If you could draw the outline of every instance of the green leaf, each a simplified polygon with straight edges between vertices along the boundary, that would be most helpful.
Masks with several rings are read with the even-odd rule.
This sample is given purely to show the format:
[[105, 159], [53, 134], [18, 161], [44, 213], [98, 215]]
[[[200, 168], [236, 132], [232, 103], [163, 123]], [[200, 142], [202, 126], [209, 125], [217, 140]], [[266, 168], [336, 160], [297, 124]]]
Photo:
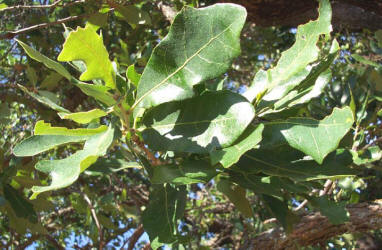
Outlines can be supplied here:
[[49, 98], [48, 97], [39, 95], [29, 91], [23, 86], [18, 84], [17, 86], [24, 92], [29, 95], [35, 99], [39, 102], [56, 111], [70, 113], [70, 111], [58, 105], [52, 100]]
[[116, 101], [113, 97], [108, 91], [108, 87], [101, 85], [89, 84], [78, 81], [74, 81], [74, 84], [81, 89], [81, 91], [87, 95], [92, 97], [101, 102], [109, 107], [115, 105]]
[[87, 70], [80, 75], [80, 80], [85, 81], [96, 79], [101, 79], [105, 82], [107, 87], [114, 89], [116, 85], [115, 80], [115, 73], [107, 51], [104, 45], [102, 36], [97, 34], [97, 32], [90, 26], [84, 28], [78, 27], [77, 30], [70, 32], [63, 46], [63, 49], [58, 57], [58, 61], [71, 61], [80, 60], [85, 62]]
[[149, 204], [142, 214], [142, 221], [144, 229], [148, 233], [151, 243], [155, 240], [161, 243], [172, 243], [176, 241], [175, 231], [176, 233], [177, 220], [183, 216], [185, 201], [187, 192], [184, 186], [173, 188], [168, 184], [163, 185], [156, 185], [154, 186], [149, 198]]
[[107, 130], [107, 126], [103, 125], [102, 125], [97, 128], [86, 128], [70, 129], [63, 127], [52, 127], [50, 123], [46, 123], [43, 121], [39, 121], [35, 124], [34, 133], [36, 135], [55, 135], [76, 136], [89, 136], [101, 133]]
[[143, 118], [143, 123], [146, 127], [142, 133], [145, 143], [147, 143], [151, 149], [156, 150], [180, 152], [208, 153], [214, 150], [230, 146], [242, 133], [252, 120], [254, 116], [254, 110], [251, 104], [247, 102], [245, 98], [238, 94], [228, 91], [221, 91], [217, 92], [208, 92], [203, 95], [182, 101], [171, 102], [162, 104], [149, 110]]
[[229, 167], [237, 162], [243, 154], [253, 148], [261, 141], [262, 137], [262, 133], [264, 128], [264, 124], [261, 124], [256, 127], [250, 125], [239, 138], [237, 143], [229, 147], [220, 150], [212, 151], [210, 154], [211, 160], [211, 164], [214, 165], [220, 162], [225, 168]]
[[270, 176], [287, 177], [295, 181], [307, 181], [334, 178], [340, 178], [348, 176], [355, 176], [359, 172], [349, 167], [352, 165], [352, 156], [348, 151], [338, 150], [330, 154], [321, 165], [317, 164], [314, 160], [303, 159], [303, 154], [285, 145], [276, 148], [266, 149], [259, 149], [250, 151], [243, 155], [239, 162], [233, 167], [231, 169], [245, 175], [263, 173]]
[[217, 183], [217, 189], [221, 192], [228, 197], [228, 198], [235, 206], [245, 217], [249, 218], [253, 217], [253, 212], [250, 204], [246, 197], [246, 193], [245, 189], [244, 189], [239, 186], [233, 186], [228, 180], [222, 179]]
[[341, 109], [335, 108], [332, 114], [320, 121], [310, 118], [291, 118], [284, 121], [267, 122], [265, 132], [270, 139], [266, 142], [271, 145], [273, 143], [283, 143], [287, 142], [290, 146], [299, 150], [310, 156], [319, 163], [321, 164], [326, 156], [328, 154], [337, 148], [341, 139], [345, 136], [354, 123], [353, 113], [349, 107], [345, 107]]
[[318, 19], [303, 25], [298, 26], [296, 37], [296, 41], [292, 47], [282, 53], [277, 65], [273, 68], [266, 71], [261, 70], [257, 73], [251, 87], [243, 94], [247, 99], [252, 102], [260, 95], [265, 94], [261, 99], [267, 102], [273, 102], [283, 97], [309, 75], [310, 70], [306, 69], [307, 66], [318, 59], [319, 49], [316, 45], [319, 39], [320, 35], [328, 34], [332, 31], [331, 22], [331, 17], [332, 15], [329, 0], [320, 0], [319, 15]]
[[95, 109], [88, 111], [84, 112], [70, 113], [64, 113], [62, 112], [58, 113], [61, 119], [69, 119], [81, 124], [87, 124], [96, 119], [107, 115], [108, 114], [104, 111], [99, 109]]
[[319, 197], [315, 197], [309, 198], [309, 200], [311, 204], [319, 209], [322, 215], [326, 216], [332, 224], [337, 225], [342, 224], [349, 220], [349, 214], [345, 208], [346, 202], [341, 202], [337, 203], [333, 201], [329, 200], [327, 196], [323, 196]]
[[352, 151], [354, 163], [357, 165], [367, 164], [370, 163], [380, 160], [382, 157], [382, 152], [379, 146], [372, 146], [364, 150], [359, 150], [361, 151], [357, 152]]
[[87, 140], [91, 136], [76, 136], [54, 135], [36, 135], [28, 138], [24, 140], [17, 144], [13, 150], [13, 155], [20, 157], [33, 156], [51, 149], [57, 146], [69, 143], [79, 142]]
[[7, 184], [3, 186], [3, 190], [5, 199], [9, 202], [16, 215], [19, 217], [25, 218], [29, 220], [34, 223], [38, 222], [37, 221], [37, 215], [33, 208], [33, 205], [26, 200], [11, 186]]
[[87, 21], [85, 28], [85, 29], [90, 26], [92, 28], [96, 31], [100, 28], [105, 26], [107, 23], [108, 13], [102, 13], [98, 12], [90, 16], [90, 17]]
[[29, 82], [30, 80], [31, 85], [35, 86], [38, 80], [38, 77], [36, 71], [29, 65], [27, 65], [26, 72]]
[[91, 137], [85, 142], [84, 149], [79, 151], [64, 159], [58, 160], [41, 160], [36, 164], [35, 168], [40, 171], [50, 175], [52, 179], [50, 186], [33, 186], [32, 188], [33, 194], [30, 199], [36, 198], [39, 193], [58, 189], [66, 187], [70, 185], [77, 180], [79, 174], [85, 170], [98, 159], [98, 157], [105, 155], [114, 138], [114, 128], [111, 125], [105, 132], [97, 134]]
[[283, 201], [278, 198], [266, 195], [263, 195], [262, 197], [268, 207], [273, 215], [281, 224], [286, 232], [288, 233], [292, 232], [293, 228], [293, 225], [299, 222], [300, 218], [295, 214], [288, 208], [287, 202]]
[[379, 64], [373, 61], [367, 59], [360, 55], [356, 54], [352, 54], [352, 57], [357, 61], [363, 64], [368, 65], [373, 67], [378, 68], [382, 67], [382, 65]]
[[70, 80], [72, 77], [68, 71], [59, 63], [54, 61], [43, 55], [39, 52], [19, 40], [16, 40], [23, 48], [26, 53], [33, 59], [42, 63], [47, 67], [54, 70], [58, 73], [65, 77], [66, 79]]
[[[332, 78], [332, 74], [330, 68], [338, 54], [339, 48], [338, 42], [334, 38], [331, 48], [330, 53], [326, 59], [322, 61], [316, 66], [310, 70], [310, 74], [297, 86], [284, 97], [276, 102], [274, 105], [274, 109], [281, 110], [309, 102], [310, 100], [319, 96], [323, 91], [326, 85], [330, 82]], [[261, 114], [262, 117], [268, 112]], [[273, 112], [272, 110], [267, 113]]]
[[240, 52], [240, 45], [239, 40], [240, 32], [244, 24], [246, 16], [246, 11], [243, 7], [232, 4], [217, 4], [206, 8], [196, 9], [189, 7], [185, 7], [175, 18], [168, 34], [153, 51], [150, 59], [143, 73], [138, 86], [136, 102], [132, 108], [134, 108], [139, 104], [140, 107], [147, 108], [171, 101], [180, 100], [192, 97], [194, 95], [193, 86], [206, 80], [215, 78], [224, 73], [231, 65], [232, 61]]
[[54, 89], [58, 86], [59, 83], [62, 78], [63, 77], [59, 74], [55, 72], [51, 72], [43, 81], [40, 86], [40, 88], [49, 90], [50, 91]]
[[100, 176], [108, 174], [112, 174], [116, 172], [118, 172], [122, 170], [131, 168], [142, 169], [142, 167], [139, 163], [135, 162], [128, 162], [123, 159], [117, 158], [119, 159], [109, 159], [101, 158], [97, 160], [97, 162], [92, 165], [87, 169], [86, 168], [85, 174], [91, 175], [94, 176]]
[[130, 65], [127, 70], [126, 73], [127, 80], [128, 78], [134, 85], [136, 87], [138, 86], [141, 76], [141, 74], [140, 74], [135, 71], [135, 67], [134, 65]]
[[183, 185], [197, 183], [206, 183], [212, 179], [217, 173], [215, 169], [208, 164], [207, 162], [198, 160], [189, 160], [182, 163], [178, 166], [174, 165], [162, 165], [153, 167], [153, 171], [151, 179], [150, 178], [151, 183], [156, 184], [170, 183]]
[[114, 11], [117, 17], [125, 19], [134, 29], [137, 25], [150, 25], [151, 23], [151, 19], [148, 13], [133, 5], [124, 6], [115, 4], [117, 6]]

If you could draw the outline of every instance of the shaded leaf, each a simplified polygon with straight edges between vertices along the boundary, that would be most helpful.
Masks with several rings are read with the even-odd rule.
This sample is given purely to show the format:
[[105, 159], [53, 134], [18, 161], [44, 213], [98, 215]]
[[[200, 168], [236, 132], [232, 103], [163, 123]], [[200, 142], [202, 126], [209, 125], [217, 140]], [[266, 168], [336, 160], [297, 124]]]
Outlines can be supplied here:
[[152, 176], [150, 180], [152, 184], [158, 184], [169, 183], [187, 185], [185, 184], [201, 183], [205, 183], [209, 181], [217, 174], [216, 170], [204, 161], [189, 160], [182, 163], [178, 166], [174, 165], [166, 165], [154, 166]]
[[56, 111], [69, 113], [70, 111], [56, 104], [55, 102], [48, 98], [49, 97], [39, 95], [32, 92], [31, 92], [23, 86], [18, 84], [18, 86], [21, 90], [29, 95], [35, 99], [39, 102], [43, 104]]
[[246, 12], [244, 8], [240, 6], [232, 4], [217, 4], [206, 8], [196, 9], [186, 6], [175, 18], [168, 34], [153, 51], [150, 59], [143, 73], [138, 86], [136, 102], [133, 107], [137, 107], [138, 103], [140, 107], [147, 108], [171, 101], [189, 98], [194, 95], [193, 86], [206, 80], [215, 78], [224, 73], [231, 65], [232, 61], [240, 52], [240, 45], [239, 40], [240, 32], [244, 24], [246, 16]]
[[299, 222], [300, 218], [300, 217], [295, 214], [289, 209], [287, 204], [286, 202], [274, 197], [266, 195], [261, 196], [265, 202], [265, 203], [269, 208], [274, 217], [280, 222], [287, 234], [293, 231], [293, 225]]
[[126, 169], [132, 168], [141, 169], [142, 167], [139, 163], [135, 162], [128, 162], [122, 159], [109, 159], [101, 158], [97, 160], [97, 162], [90, 166], [85, 172], [86, 174], [94, 176], [101, 176], [106, 174], [110, 174]]
[[133, 5], [124, 6], [115, 4], [112, 6], [116, 6], [114, 11], [115, 11], [116, 16], [124, 19], [134, 28], [138, 25], [150, 25], [151, 23], [151, 19], [148, 13]]
[[51, 72], [43, 81], [40, 86], [40, 88], [46, 89], [50, 91], [56, 88], [62, 78], [63, 78], [62, 75], [59, 74], [55, 72]]
[[22, 141], [15, 146], [13, 150], [14, 155], [19, 157], [32, 156], [44, 152], [53, 148], [57, 146], [69, 143], [79, 142], [87, 140], [91, 136], [76, 136], [54, 135], [36, 135], [28, 138]]
[[228, 180], [222, 179], [217, 183], [217, 189], [221, 192], [228, 197], [228, 198], [235, 206], [245, 217], [250, 218], [253, 216], [253, 212], [250, 204], [246, 197], [246, 190], [242, 188], [239, 186], [233, 186]]
[[345, 208], [346, 202], [341, 202], [337, 203], [333, 201], [329, 200], [327, 196], [322, 196], [320, 197], [315, 197], [309, 198], [310, 203], [314, 206], [318, 208], [320, 210], [321, 214], [327, 217], [331, 223], [335, 225], [342, 224], [349, 220], [349, 214]]
[[142, 133], [145, 143], [147, 143], [151, 149], [158, 150], [167, 150], [178, 152], [208, 153], [214, 150], [230, 146], [242, 133], [254, 117], [254, 111], [252, 105], [246, 101], [246, 99], [240, 95], [229, 91], [222, 91], [218, 92], [208, 92], [203, 95], [182, 101], [165, 103], [153, 108], [144, 115], [143, 123], [146, 127]]
[[108, 106], [113, 106], [116, 102], [112, 95], [108, 92], [108, 88], [105, 86], [101, 85], [89, 84], [78, 81], [74, 81], [74, 84], [81, 89], [81, 91], [87, 95], [92, 97], [99, 101]]
[[25, 218], [29, 220], [33, 223], [37, 223], [37, 215], [33, 208], [33, 205], [26, 200], [11, 186], [7, 184], [3, 186], [4, 197], [10, 204], [16, 215], [19, 217]]
[[71, 61], [80, 60], [85, 62], [86, 66], [86, 71], [80, 75], [80, 80], [86, 81], [96, 79], [103, 79], [107, 87], [115, 89], [115, 73], [107, 51], [104, 45], [102, 36], [97, 34], [97, 33], [90, 25], [84, 28], [78, 27], [77, 30], [70, 32], [63, 46], [63, 49], [58, 57], [58, 61]]
[[142, 214], [142, 221], [144, 229], [148, 234], [151, 242], [156, 241], [159, 243], [172, 243], [176, 241], [176, 236], [175, 236], [177, 224], [177, 220], [183, 216], [185, 200], [187, 192], [184, 186], [180, 186], [175, 188], [171, 187], [168, 183], [164, 185], [155, 185], [152, 192], [150, 194], [148, 205]]
[[303, 154], [287, 146], [282, 146], [277, 148], [252, 150], [243, 155], [243, 156], [232, 170], [242, 173], [243, 175], [263, 173], [270, 176], [288, 177], [295, 181], [307, 181], [332, 178], [341, 178], [347, 176], [354, 176], [359, 172], [349, 167], [352, 163], [352, 156], [348, 151], [338, 150], [332, 153], [325, 159], [321, 165], [317, 164], [314, 160], [303, 159]]
[[72, 77], [68, 71], [59, 63], [54, 61], [43, 55], [39, 52], [32, 48], [26, 44], [19, 40], [16, 40], [23, 48], [28, 55], [33, 59], [42, 63], [47, 67], [54, 70], [58, 73], [65, 77], [66, 79], [70, 80]]

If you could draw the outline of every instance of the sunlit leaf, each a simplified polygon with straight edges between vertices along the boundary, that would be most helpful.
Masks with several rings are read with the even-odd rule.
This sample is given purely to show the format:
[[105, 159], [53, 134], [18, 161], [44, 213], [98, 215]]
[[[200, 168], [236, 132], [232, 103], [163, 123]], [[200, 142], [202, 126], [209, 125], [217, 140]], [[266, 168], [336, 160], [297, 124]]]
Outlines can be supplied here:
[[196, 9], [189, 7], [185, 7], [175, 18], [168, 34], [154, 50], [139, 82], [137, 93], [137, 99], [134, 107], [139, 104], [142, 107], [147, 108], [171, 101], [189, 98], [194, 95], [193, 86], [206, 80], [217, 77], [225, 72], [231, 65], [232, 61], [240, 52], [240, 45], [239, 40], [240, 32], [244, 24], [246, 16], [246, 12], [244, 8], [240, 6], [232, 4], [217, 4], [206, 8]]
[[240, 158], [242, 154], [253, 148], [261, 141], [262, 137], [262, 133], [264, 128], [264, 124], [261, 124], [256, 127], [250, 125], [245, 132], [239, 137], [238, 142], [231, 146], [220, 150], [213, 151], [210, 153], [211, 159], [211, 164], [214, 165], [219, 162], [225, 167], [229, 167], [237, 162]]
[[319, 15], [318, 19], [303, 25], [298, 26], [296, 37], [296, 41], [292, 47], [282, 53], [281, 57], [275, 67], [267, 71], [260, 70], [256, 75], [251, 87], [245, 92], [244, 96], [251, 102], [255, 100], [259, 94], [266, 92], [261, 101], [270, 102], [275, 101], [283, 97], [309, 75], [310, 70], [306, 68], [309, 64], [317, 60], [319, 53], [319, 49], [316, 45], [321, 34], [328, 34], [332, 31], [331, 22], [331, 8], [329, 0], [320, 0]]
[[30, 199], [36, 198], [39, 193], [66, 187], [70, 185], [77, 180], [78, 176], [92, 164], [101, 156], [105, 155], [114, 138], [114, 127], [109, 126], [108, 130], [102, 133], [97, 134], [91, 137], [85, 142], [84, 149], [79, 151], [64, 159], [56, 160], [41, 160], [36, 164], [35, 168], [40, 171], [50, 175], [52, 180], [49, 186], [33, 186], [32, 188], [33, 194]]
[[80, 60], [85, 62], [87, 70], [80, 75], [80, 80], [86, 81], [96, 79], [102, 79], [108, 87], [115, 88], [115, 73], [107, 51], [104, 45], [102, 36], [97, 34], [97, 32], [90, 26], [84, 28], [78, 27], [77, 30], [70, 32], [63, 46], [63, 49], [58, 57], [58, 61], [71, 61]]
[[85, 124], [89, 123], [93, 120], [107, 115], [108, 114], [104, 111], [99, 109], [95, 109], [88, 111], [84, 112], [70, 113], [64, 113], [62, 112], [58, 113], [61, 119], [67, 119], [72, 120], [76, 122], [81, 124]]
[[269, 138], [266, 143], [270, 144], [275, 143], [286, 143], [310, 156], [319, 163], [322, 163], [327, 154], [331, 152], [337, 148], [341, 139], [345, 136], [354, 123], [353, 113], [349, 107], [345, 107], [341, 109], [335, 108], [331, 114], [321, 121], [310, 118], [291, 118], [284, 121], [267, 122], [264, 132], [267, 136], [263, 135], [264, 137]]
[[107, 126], [103, 125], [102, 125], [97, 128], [86, 128], [70, 129], [63, 127], [52, 127], [50, 123], [46, 123], [43, 121], [39, 121], [35, 124], [34, 133], [36, 135], [55, 135], [76, 136], [88, 136], [98, 134], [103, 132], [107, 130]]

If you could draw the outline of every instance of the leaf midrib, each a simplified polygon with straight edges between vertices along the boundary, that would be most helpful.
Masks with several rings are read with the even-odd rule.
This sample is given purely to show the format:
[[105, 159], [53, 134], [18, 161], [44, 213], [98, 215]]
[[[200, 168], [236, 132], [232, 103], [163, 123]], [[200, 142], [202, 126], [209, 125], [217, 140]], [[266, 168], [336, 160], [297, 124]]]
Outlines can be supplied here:
[[234, 23], [233, 21], [230, 25], [221, 32], [215, 36], [211, 38], [208, 42], [199, 49], [191, 56], [187, 59], [185, 61], [181, 66], [172, 73], [169, 75], [158, 84], [145, 93], [135, 102], [131, 108], [131, 110], [134, 110], [139, 103], [147, 96], [153, 92], [155, 90], [166, 83], [168, 80], [184, 68], [185, 68], [188, 63], [196, 56], [200, 54], [203, 50], [215, 40], [223, 34], [228, 30], [229, 30]]

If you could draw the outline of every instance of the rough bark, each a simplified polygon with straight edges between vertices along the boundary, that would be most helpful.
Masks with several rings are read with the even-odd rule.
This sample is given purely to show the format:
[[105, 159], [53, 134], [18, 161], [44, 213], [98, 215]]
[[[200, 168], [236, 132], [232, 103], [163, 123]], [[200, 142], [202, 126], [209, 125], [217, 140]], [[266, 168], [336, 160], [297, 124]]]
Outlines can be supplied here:
[[276, 250], [287, 249], [298, 249], [303, 246], [311, 246], [322, 243], [331, 238], [345, 233], [360, 232], [364, 232], [377, 229], [382, 228], [382, 200], [377, 200], [373, 202], [355, 204], [347, 206], [347, 209], [350, 215], [350, 219], [347, 223], [339, 225], [334, 225], [329, 222], [327, 218], [318, 213], [314, 213], [304, 216], [298, 224], [294, 228], [293, 232], [287, 236], [281, 228], [272, 229], [262, 233], [245, 244], [245, 249], [272, 249]]
[[[317, 14], [318, 0], [254, 0], [250, 1], [244, 0], [224, 0], [221, 2], [231, 2], [240, 4], [246, 7], [248, 12], [248, 20], [253, 22], [259, 26], [296, 26], [307, 22], [318, 17], [318, 12]], [[336, 29], [345, 28], [356, 30], [364, 28], [372, 30], [382, 29], [382, 1], [378, 0], [331, 0], [333, 12], [333, 25]]]

